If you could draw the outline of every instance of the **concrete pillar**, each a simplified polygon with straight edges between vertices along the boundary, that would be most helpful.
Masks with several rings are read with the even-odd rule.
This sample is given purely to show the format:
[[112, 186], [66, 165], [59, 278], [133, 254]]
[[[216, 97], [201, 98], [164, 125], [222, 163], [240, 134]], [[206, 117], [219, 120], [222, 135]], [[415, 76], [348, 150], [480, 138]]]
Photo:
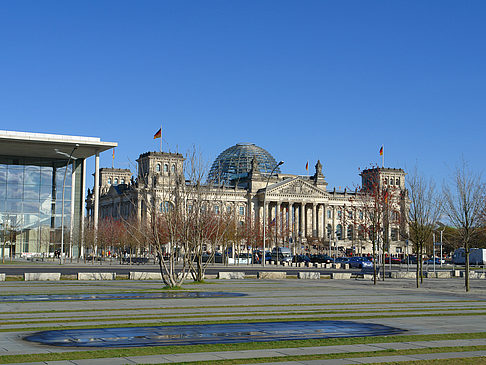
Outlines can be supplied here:
[[[86, 213], [84, 207], [85, 206], [82, 207], [80, 218], [80, 222], [78, 222], [80, 225], [80, 241], [81, 239], [80, 248], [80, 257], [84, 257], [84, 241], [85, 235], [84, 226]], [[86, 166], [85, 159], [83, 159], [82, 164], [82, 168], [81, 189], [81, 197], [83, 206], [86, 199], [85, 191], [86, 189], [86, 183], [85, 179], [86, 175]]]
[[99, 189], [100, 191], [99, 184], [99, 152], [96, 152], [95, 157], [95, 173], [94, 194], [94, 222], [95, 238], [94, 236], [95, 242], [95, 255], [97, 252], [97, 233], [98, 229], [99, 211]]

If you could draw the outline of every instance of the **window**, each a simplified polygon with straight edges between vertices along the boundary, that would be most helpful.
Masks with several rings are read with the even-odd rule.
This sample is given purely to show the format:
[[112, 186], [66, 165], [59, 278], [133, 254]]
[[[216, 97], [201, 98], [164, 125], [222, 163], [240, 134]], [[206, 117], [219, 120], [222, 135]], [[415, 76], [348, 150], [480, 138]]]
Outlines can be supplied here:
[[396, 228], [392, 228], [391, 231], [391, 240], [393, 241], [397, 241], [398, 239], [398, 229]]
[[174, 173], [175, 173], [176, 167], [175, 169], [175, 164], [172, 164], [171, 168], [171, 172]]
[[363, 240], [365, 239], [365, 227], [362, 225], [360, 225], [358, 229], [358, 239]]
[[339, 223], [336, 227], [336, 236], [337, 240], [342, 240], [343, 236], [342, 238], [342, 225], [340, 224]]
[[115, 178], [113, 182], [114, 185], [118, 185], [118, 178]]
[[239, 207], [239, 213], [240, 215], [244, 215], [245, 213], [245, 208], [243, 207]]
[[359, 214], [359, 218], [362, 219], [363, 219], [364, 215], [363, 216], [363, 211], [360, 211]]
[[354, 230], [352, 225], [348, 225], [347, 232], [347, 236], [348, 240], [352, 240], [353, 238], [353, 236]]
[[169, 168], [168, 164], [164, 164], [164, 171], [166, 174], [167, 172], [168, 174]]
[[348, 217], [349, 219], [353, 219], [353, 212], [352, 211], [348, 211]]
[[340, 210], [339, 209], [337, 213], [338, 215], [339, 220], [342, 216], [342, 211]]
[[368, 233], [368, 237], [371, 242], [374, 238], [374, 231], [373, 226], [370, 225], [369, 228]]
[[190, 204], [189, 203], [187, 210], [188, 208], [188, 212], [191, 213], [193, 208], [194, 207]]
[[108, 178], [107, 183], [109, 185], [111, 185], [111, 178]]
[[330, 239], [331, 239], [332, 235], [332, 228], [331, 224], [328, 224], [327, 227], [327, 238]]
[[394, 185], [394, 179], [392, 178], [390, 178], [390, 185]]
[[169, 201], [164, 201], [164, 202], [160, 204], [160, 211], [164, 213], [166, 213], [170, 211], [171, 209], [171, 205]]
[[232, 211], [232, 210], [231, 206], [227, 206], [226, 210], [229, 215]]
[[396, 185], [398, 185], [399, 187], [400, 183], [400, 178], [397, 177], [396, 180]]
[[162, 165], [158, 164], [156, 166], [156, 172], [160, 172], [161, 170], [161, 166]]
[[327, 212], [327, 216], [329, 219], [332, 218], [332, 214], [331, 210], [328, 210]]
[[220, 209], [219, 205], [215, 205], [214, 208], [214, 212], [215, 214], [219, 214], [220, 210]]

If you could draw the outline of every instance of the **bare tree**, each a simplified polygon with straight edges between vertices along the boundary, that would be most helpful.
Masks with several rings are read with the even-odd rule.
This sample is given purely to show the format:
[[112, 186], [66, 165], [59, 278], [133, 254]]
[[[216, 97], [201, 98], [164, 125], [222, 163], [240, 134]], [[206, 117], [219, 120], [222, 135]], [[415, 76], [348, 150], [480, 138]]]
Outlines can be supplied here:
[[[362, 223], [363, 233], [367, 234], [372, 243], [373, 267], [373, 279], [375, 286], [377, 281], [377, 266], [381, 260], [382, 280], [385, 278], [385, 272], [386, 252], [389, 252], [390, 243], [389, 240], [389, 231], [392, 225], [400, 224], [401, 218], [399, 214], [401, 201], [401, 193], [398, 186], [388, 184], [384, 181], [380, 181], [380, 168], [371, 168], [362, 186], [351, 199], [356, 201], [357, 208], [363, 212], [363, 218], [359, 217]], [[381, 257], [378, 256], [381, 251]]]
[[412, 242], [417, 256], [416, 279], [417, 289], [423, 281], [423, 250], [426, 243], [431, 240], [436, 224], [440, 217], [442, 205], [441, 197], [437, 195], [434, 182], [432, 180], [426, 181], [424, 177], [419, 174], [416, 167], [407, 180], [408, 195], [409, 203], [408, 217], [409, 229], [409, 238]]
[[461, 164], [455, 171], [449, 184], [445, 184], [443, 189], [444, 201], [444, 210], [452, 226], [456, 228], [465, 252], [465, 290], [470, 291], [469, 278], [469, 263], [470, 245], [476, 236], [480, 233], [486, 201], [486, 190], [481, 178], [481, 174], [473, 172], [464, 160]]

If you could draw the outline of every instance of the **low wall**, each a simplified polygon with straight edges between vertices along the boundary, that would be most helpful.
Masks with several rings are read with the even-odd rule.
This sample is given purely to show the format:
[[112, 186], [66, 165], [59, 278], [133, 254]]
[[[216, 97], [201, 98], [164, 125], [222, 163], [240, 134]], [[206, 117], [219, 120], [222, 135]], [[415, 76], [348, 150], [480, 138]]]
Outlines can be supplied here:
[[452, 278], [452, 274], [451, 271], [438, 271], [436, 272], [428, 272], [427, 275], [428, 278]]
[[331, 273], [331, 279], [351, 279], [351, 273]]
[[116, 278], [116, 273], [108, 272], [100, 272], [98, 273], [78, 273], [77, 277], [79, 281], [80, 280], [115, 280]]
[[414, 272], [391, 272], [391, 278], [400, 279], [404, 278], [409, 279], [415, 279], [416, 277], [416, 273]]
[[286, 279], [286, 272], [258, 272], [257, 274], [257, 278], [260, 279], [276, 279], [278, 280], [282, 279]]
[[129, 272], [129, 279], [132, 280], [162, 280], [162, 276], [160, 272]]
[[245, 279], [245, 273], [243, 272], [219, 272], [218, 275], [218, 279]]
[[320, 273], [318, 272], [298, 272], [298, 279], [315, 280], [319, 280], [320, 278]]
[[24, 273], [24, 280], [27, 281], [59, 281], [60, 279], [61, 273]]

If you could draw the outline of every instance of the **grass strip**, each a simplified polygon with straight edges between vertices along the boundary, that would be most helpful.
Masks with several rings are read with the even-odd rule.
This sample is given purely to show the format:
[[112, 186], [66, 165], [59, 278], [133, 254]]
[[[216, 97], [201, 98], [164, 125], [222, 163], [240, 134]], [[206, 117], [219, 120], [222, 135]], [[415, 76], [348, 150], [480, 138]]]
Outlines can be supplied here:
[[[486, 338], [486, 332], [481, 333], [444, 334], [424, 335], [386, 336], [347, 338], [335, 338], [308, 340], [278, 341], [266, 342], [223, 344], [190, 345], [182, 346], [165, 346], [130, 348], [120, 348], [97, 350], [17, 355], [0, 355], [0, 363], [32, 362], [110, 358], [172, 354], [235, 351], [266, 349], [327, 346], [362, 344], [373, 344], [397, 342], [405, 342], [441, 340], [468, 339]], [[401, 351], [410, 351], [417, 354], [419, 350], [430, 350], [426, 349], [396, 350], [380, 350], [372, 352], [352, 353], [343, 353], [316, 355], [311, 356], [335, 356], [335, 358], [353, 357], [363, 357], [365, 353], [375, 357], [377, 353], [399, 355]], [[486, 346], [472, 346], [470, 347], [457, 347], [458, 351], [475, 348], [480, 349], [486, 348]], [[437, 348], [437, 352], [445, 352], [454, 347]], [[273, 358], [260, 358], [260, 362], [267, 362]], [[284, 356], [282, 361], [287, 361], [290, 356]], [[246, 363], [254, 359], [241, 359]], [[297, 358], [302, 360], [302, 355]], [[214, 360], [208, 363], [215, 363]]]
[[[269, 311], [255, 311], [250, 313], [233, 312], [221, 313], [206, 313], [202, 314], [198, 313], [190, 314], [157, 314], [151, 313], [127, 316], [128, 315], [111, 315], [107, 317], [83, 316], [56, 317], [18, 321], [19, 319], [3, 320], [0, 325], [9, 325], [30, 324], [66, 322], [67, 319], [73, 322], [91, 322], [95, 317], [97, 322], [103, 322], [112, 321], [121, 318], [125, 320], [138, 320], [143, 319], [147, 320], [156, 319], [177, 319], [200, 318], [210, 318], [227, 317], [230, 315], [236, 315], [240, 317], [269, 316], [269, 317], [280, 316], [282, 314]], [[460, 311], [465, 314], [479, 314], [477, 313], [466, 313], [463, 311], [484, 311], [484, 308], [440, 308], [436, 309], [406, 309], [402, 310], [398, 309], [394, 310], [372, 310], [354, 311], [350, 310], [316, 311], [300, 311], [296, 310], [290, 311], [286, 311], [287, 315], [312, 315], [347, 314], [370, 313], [385, 313], [422, 312], [443, 312]], [[343, 318], [343, 316], [334, 318], [339, 319]]]
[[[471, 316], [486, 315], [486, 312], [480, 312], [478, 313], [437, 313], [417, 314], [385, 315], [351, 316], [329, 317], [298, 318], [299, 321], [331, 320], [335, 321], [371, 319], [390, 318], [409, 318], [432, 317]], [[73, 325], [64, 325], [37, 327], [29, 327], [28, 331], [40, 331], [48, 330], [71, 329], [102, 328], [112, 328], [148, 326], [159, 326], [163, 324], [159, 323], [142, 323], [110, 323], [98, 325], [81, 326]], [[215, 324], [238, 323], [257, 323], [262, 322], [262, 319], [243, 319], [239, 320], [217, 320], [199, 321], [169, 322], [164, 322], [163, 326], [190, 325]], [[296, 318], [276, 319], [268, 318], [264, 322], [286, 322], [295, 321]], [[18, 327], [14, 328], [1, 328], [0, 332], [12, 332], [25, 331], [25, 328]], [[159, 315], [154, 317], [145, 317], [144, 320], [148, 320], [152, 319], [161, 320]], [[62, 321], [51, 321], [48, 323], [66, 323], [63, 319]], [[92, 322], [92, 320], [82, 320], [81, 322]], [[206, 315], [202, 317], [208, 317]], [[24, 324], [30, 324], [29, 322]]]
[[[481, 300], [451, 300], [449, 301], [408, 301], [386, 302], [375, 302], [359, 303], [355, 302], [349, 303], [307, 303], [280, 304], [246, 305], [232, 305], [232, 308], [251, 308], [260, 307], [264, 308], [269, 307], [287, 307], [308, 306], [312, 307], [319, 306], [358, 306], [381, 305], [394, 305], [413, 304], [456, 303], [485, 303]], [[123, 311], [156, 310], [195, 309], [228, 308], [228, 305], [213, 305], [211, 306], [172, 306], [168, 307], [122, 308], [82, 309], [49, 310], [25, 311], [16, 311], [15, 314], [29, 314], [52, 313], [63, 313], [68, 312], [72, 313], [77, 312], [106, 312]], [[15, 303], [27, 303], [24, 301], [15, 301]]]

